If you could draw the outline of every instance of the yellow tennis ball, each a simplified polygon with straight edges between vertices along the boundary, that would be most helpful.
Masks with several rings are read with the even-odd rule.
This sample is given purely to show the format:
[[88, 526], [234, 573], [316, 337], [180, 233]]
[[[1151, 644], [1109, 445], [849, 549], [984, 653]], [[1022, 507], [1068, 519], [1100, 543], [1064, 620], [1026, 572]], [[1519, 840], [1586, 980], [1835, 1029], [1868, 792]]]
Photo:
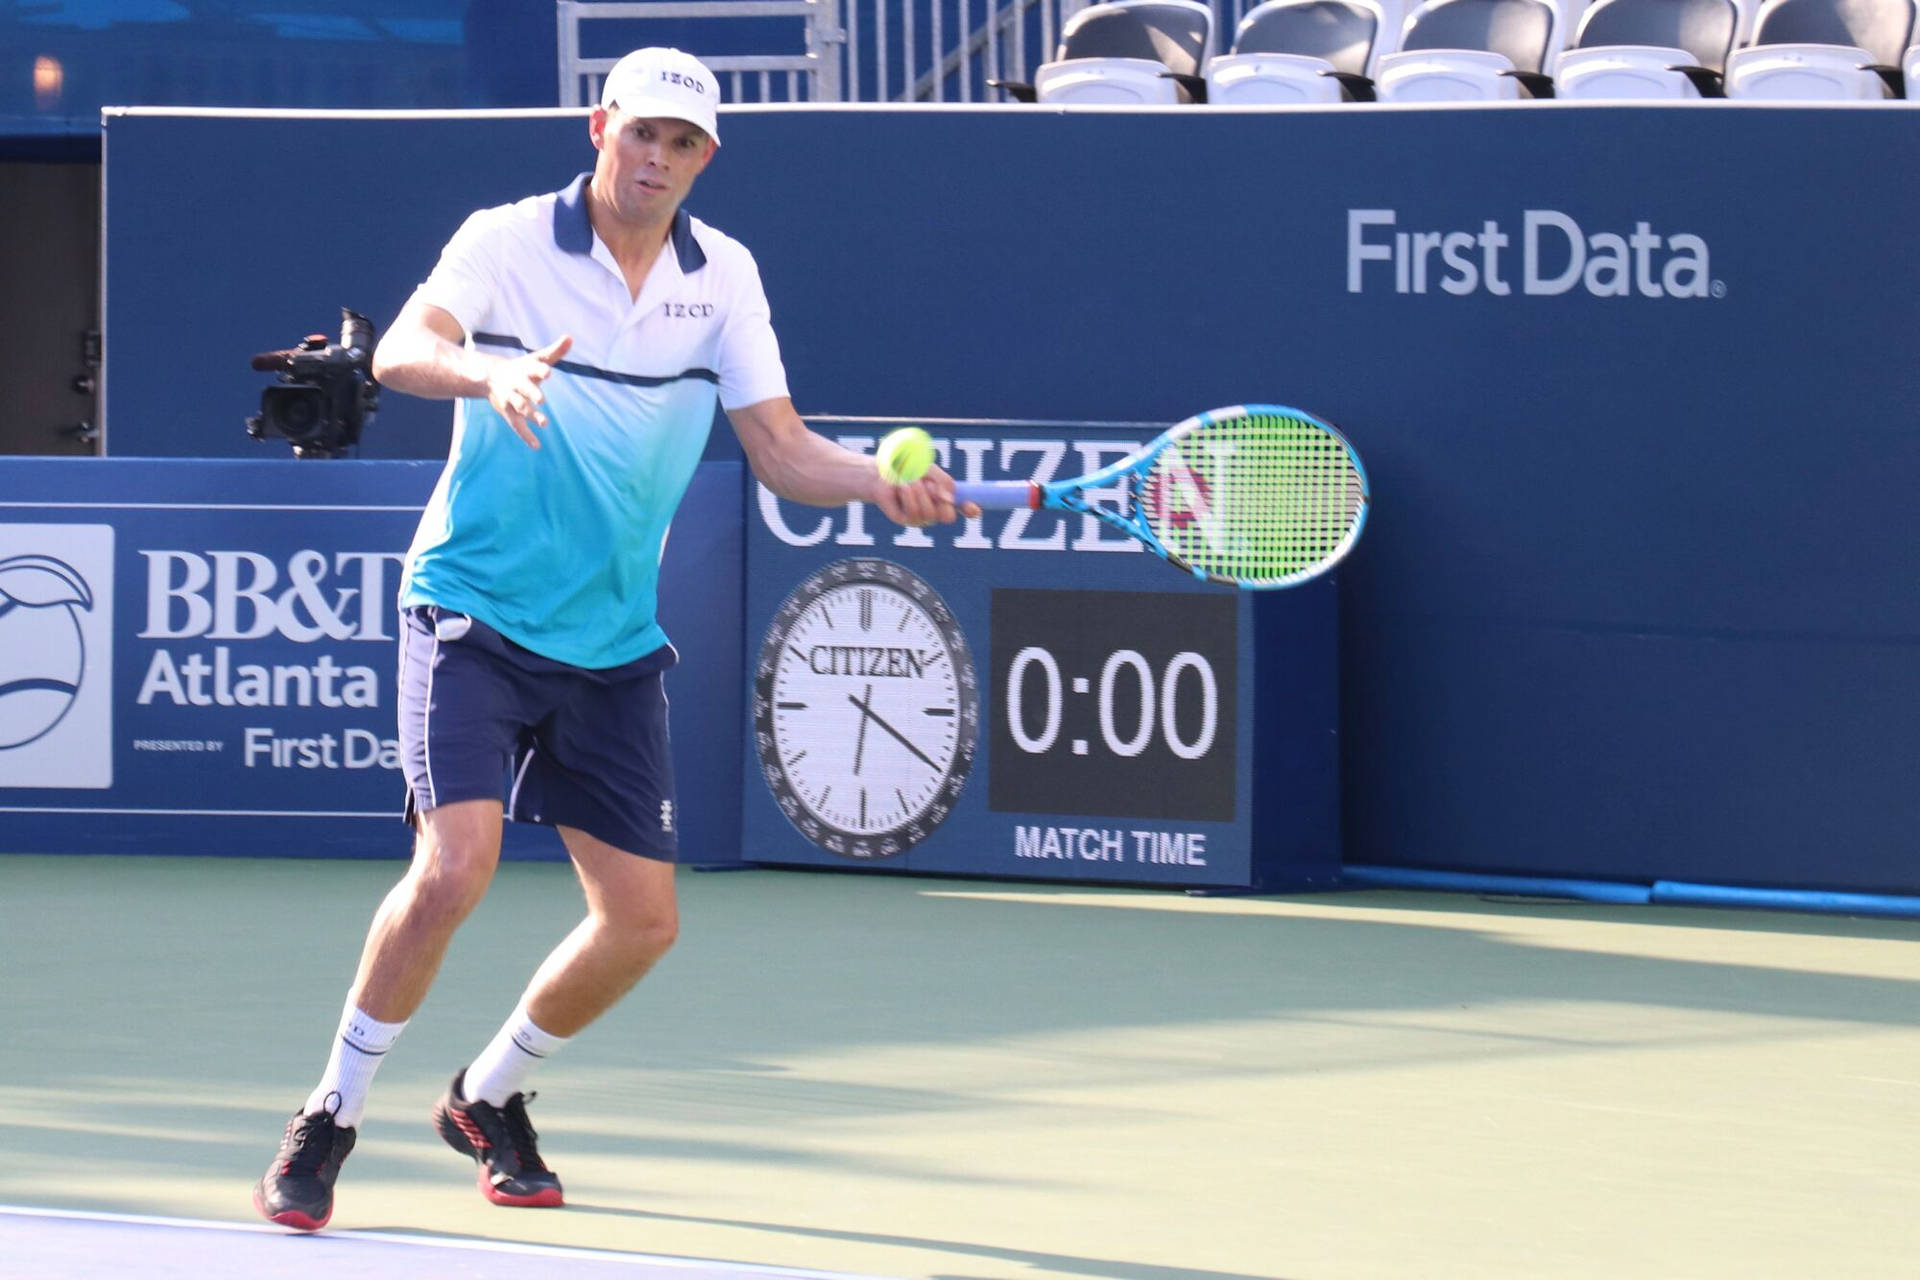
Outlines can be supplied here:
[[923, 428], [909, 426], [896, 429], [882, 439], [876, 452], [876, 459], [882, 478], [891, 484], [905, 484], [915, 482], [924, 475], [936, 458], [933, 440]]

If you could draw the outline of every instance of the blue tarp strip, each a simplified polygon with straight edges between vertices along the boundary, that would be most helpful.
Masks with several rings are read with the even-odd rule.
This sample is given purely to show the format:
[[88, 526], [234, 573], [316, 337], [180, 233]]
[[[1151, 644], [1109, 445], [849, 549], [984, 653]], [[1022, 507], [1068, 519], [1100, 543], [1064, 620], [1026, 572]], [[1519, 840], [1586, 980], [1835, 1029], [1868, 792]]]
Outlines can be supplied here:
[[1899, 917], [1920, 917], [1920, 897], [1821, 891], [1734, 887], [1657, 880], [1652, 889], [1652, 900], [1659, 904], [1759, 908], [1842, 914]]
[[1445, 871], [1385, 866], [1351, 865], [1342, 868], [1342, 882], [1350, 886], [1399, 888], [1554, 897], [1609, 903], [1644, 904], [1650, 901], [1651, 892], [1648, 886], [1615, 882]]
[[1392, 888], [1552, 897], [1605, 903], [1709, 906], [1893, 917], [1920, 917], [1920, 897], [1812, 890], [1797, 890], [1715, 885], [1660, 880], [1648, 885], [1603, 881], [1496, 874], [1371, 865], [1352, 865], [1342, 868], [1342, 884], [1347, 887]]

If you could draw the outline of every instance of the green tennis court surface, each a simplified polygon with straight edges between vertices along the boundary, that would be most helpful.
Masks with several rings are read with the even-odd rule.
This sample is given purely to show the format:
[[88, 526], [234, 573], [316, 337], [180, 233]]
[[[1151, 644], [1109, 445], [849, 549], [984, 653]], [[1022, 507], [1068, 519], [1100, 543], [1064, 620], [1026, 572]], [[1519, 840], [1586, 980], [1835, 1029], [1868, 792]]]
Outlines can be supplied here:
[[[458, 941], [433, 995], [383, 1067], [326, 1243], [256, 1229], [247, 1193], [322, 1063], [367, 920], [399, 863], [7, 857], [0, 860], [0, 1205], [239, 1226], [141, 1227], [245, 1240], [230, 1266], [212, 1252], [193, 1275], [285, 1275], [328, 1250], [444, 1247], [392, 1274], [491, 1274], [450, 1269], [510, 1255], [471, 1245], [540, 1245], [570, 1265], [753, 1276], [769, 1268], [887, 1277], [1340, 1280], [1353, 1277], [1910, 1277], [1920, 1254], [1913, 1134], [1920, 1131], [1920, 926], [1910, 923], [1652, 907], [1601, 907], [1384, 892], [1270, 900], [799, 872], [683, 873], [683, 942], [626, 1004], [541, 1070], [532, 1115], [572, 1203], [559, 1211], [493, 1208], [425, 1119], [448, 1076], [489, 1037], [538, 958], [578, 918], [578, 892], [564, 866], [510, 863]], [[124, 1221], [1, 1214], [0, 1268], [78, 1233], [105, 1249]]]

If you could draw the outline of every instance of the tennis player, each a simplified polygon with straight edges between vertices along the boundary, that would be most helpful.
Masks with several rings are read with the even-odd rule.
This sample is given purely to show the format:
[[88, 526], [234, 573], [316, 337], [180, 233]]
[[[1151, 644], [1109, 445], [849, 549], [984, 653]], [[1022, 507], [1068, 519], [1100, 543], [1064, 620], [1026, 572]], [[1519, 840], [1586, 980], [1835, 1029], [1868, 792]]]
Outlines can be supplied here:
[[867, 500], [903, 526], [955, 520], [952, 479], [936, 467], [912, 485], [886, 484], [873, 461], [810, 431], [793, 408], [757, 265], [745, 247], [680, 208], [718, 148], [716, 77], [687, 53], [650, 47], [626, 55], [609, 74], [587, 128], [597, 161], [566, 189], [471, 215], [378, 345], [373, 370], [381, 384], [414, 395], [455, 400], [452, 452], [407, 556], [401, 595], [399, 733], [416, 841], [411, 867], [377, 910], [326, 1066], [253, 1192], [256, 1209], [273, 1222], [313, 1231], [331, 1218], [335, 1178], [354, 1144], [374, 1072], [426, 995], [454, 932], [485, 894], [500, 854], [503, 816], [557, 827], [585, 890], [587, 916], [541, 965], [498, 1034], [454, 1077], [432, 1114], [447, 1144], [477, 1162], [480, 1193], [501, 1206], [560, 1206], [563, 1188], [538, 1151], [523, 1092], [531, 1072], [620, 999], [676, 940], [676, 812], [663, 677], [678, 658], [656, 616], [657, 569], [669, 523], [701, 456], [717, 402], [725, 410], [756, 476], [781, 497], [824, 506]]

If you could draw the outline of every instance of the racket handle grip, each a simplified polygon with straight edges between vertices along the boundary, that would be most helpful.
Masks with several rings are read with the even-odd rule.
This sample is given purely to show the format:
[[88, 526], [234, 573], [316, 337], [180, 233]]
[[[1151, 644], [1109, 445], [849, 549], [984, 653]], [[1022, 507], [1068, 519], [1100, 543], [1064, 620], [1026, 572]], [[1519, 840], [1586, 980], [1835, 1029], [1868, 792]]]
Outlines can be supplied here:
[[1038, 508], [1042, 505], [1040, 486], [1029, 481], [983, 481], [979, 482], [956, 482], [955, 487], [955, 504], [973, 503], [983, 509], [1009, 509]]

